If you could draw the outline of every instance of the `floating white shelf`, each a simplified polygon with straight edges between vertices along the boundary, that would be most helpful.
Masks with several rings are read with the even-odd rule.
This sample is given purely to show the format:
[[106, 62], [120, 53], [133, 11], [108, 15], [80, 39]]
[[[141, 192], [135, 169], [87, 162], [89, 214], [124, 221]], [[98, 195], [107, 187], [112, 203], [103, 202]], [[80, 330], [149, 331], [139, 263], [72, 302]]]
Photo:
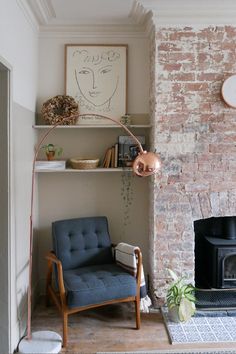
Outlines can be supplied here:
[[79, 169], [72, 169], [68, 168], [63, 170], [57, 169], [36, 169], [36, 173], [75, 173], [85, 173], [83, 172], [89, 173], [87, 172], [94, 173], [104, 173], [129, 171], [133, 171], [132, 170], [131, 168], [105, 168], [87, 169], [83, 169], [85, 170]]
[[[121, 126], [113, 124], [105, 125], [95, 125], [89, 124], [91, 125], [86, 124], [83, 124], [79, 125], [60, 125], [55, 128], [56, 129], [80, 129], [99, 128], [103, 129], [110, 128], [115, 129], [113, 128], [123, 129]], [[138, 124], [136, 125], [130, 125], [126, 127], [129, 128], [151, 128], [151, 125], [149, 124], [141, 124], [143, 125]], [[49, 129], [50, 127], [54, 127], [51, 125], [33, 125], [33, 128], [36, 129]]]

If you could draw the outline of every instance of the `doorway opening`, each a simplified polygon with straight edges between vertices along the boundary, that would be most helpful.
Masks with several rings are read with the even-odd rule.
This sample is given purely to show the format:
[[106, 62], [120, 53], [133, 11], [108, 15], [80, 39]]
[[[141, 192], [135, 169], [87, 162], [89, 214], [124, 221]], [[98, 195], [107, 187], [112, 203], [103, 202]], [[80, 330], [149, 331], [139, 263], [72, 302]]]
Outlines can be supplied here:
[[0, 186], [0, 197], [2, 208], [1, 207], [0, 230], [0, 250], [1, 255], [0, 260], [1, 277], [0, 298], [0, 309], [1, 313], [0, 332], [0, 340], [1, 352], [6, 353], [11, 353], [11, 278], [11, 258], [12, 249], [11, 244], [11, 209], [12, 205], [11, 200], [11, 184], [10, 151], [10, 131], [10, 108], [11, 104], [10, 93], [10, 79], [11, 69], [4, 59], [0, 57], [0, 136]]

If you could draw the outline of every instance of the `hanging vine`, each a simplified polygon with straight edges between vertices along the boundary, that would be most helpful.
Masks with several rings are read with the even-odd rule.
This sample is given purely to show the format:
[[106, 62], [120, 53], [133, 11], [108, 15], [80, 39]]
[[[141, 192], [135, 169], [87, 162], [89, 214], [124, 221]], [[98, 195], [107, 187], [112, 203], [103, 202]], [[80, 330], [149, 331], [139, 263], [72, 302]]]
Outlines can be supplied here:
[[130, 224], [130, 210], [133, 200], [133, 180], [134, 176], [132, 172], [130, 171], [123, 171], [121, 175], [121, 185], [122, 183], [121, 189], [121, 193], [123, 204], [123, 223], [124, 227], [125, 227]]

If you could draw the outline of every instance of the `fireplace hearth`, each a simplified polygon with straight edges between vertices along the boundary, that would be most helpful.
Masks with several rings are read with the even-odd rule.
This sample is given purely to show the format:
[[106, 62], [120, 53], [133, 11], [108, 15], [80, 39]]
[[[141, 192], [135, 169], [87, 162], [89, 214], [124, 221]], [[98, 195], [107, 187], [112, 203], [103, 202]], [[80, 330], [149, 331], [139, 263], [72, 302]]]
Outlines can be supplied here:
[[194, 221], [195, 239], [195, 285], [198, 290], [196, 293], [198, 299], [202, 306], [205, 302], [209, 307], [212, 304], [218, 307], [236, 307], [236, 216], [227, 216], [225, 217], [211, 218]]

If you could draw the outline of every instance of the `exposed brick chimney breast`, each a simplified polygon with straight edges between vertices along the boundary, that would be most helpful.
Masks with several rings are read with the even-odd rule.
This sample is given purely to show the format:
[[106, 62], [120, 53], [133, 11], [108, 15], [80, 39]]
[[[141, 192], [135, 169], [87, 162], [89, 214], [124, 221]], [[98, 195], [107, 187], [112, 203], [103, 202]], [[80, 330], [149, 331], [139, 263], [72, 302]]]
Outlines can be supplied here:
[[162, 176], [154, 178], [153, 201], [153, 214], [150, 246], [151, 272], [151, 286], [157, 302], [161, 302], [164, 298], [169, 280], [166, 268], [170, 268], [177, 272], [187, 276], [190, 280], [194, 280], [194, 237], [193, 220], [215, 216], [225, 216], [236, 215], [236, 109], [230, 108], [224, 103], [221, 97], [221, 87], [225, 78], [232, 74], [236, 73], [236, 27], [224, 26], [203, 28], [180, 27], [172, 28], [160, 28], [153, 37], [151, 42], [151, 110], [154, 148], [161, 154], [163, 165]]

